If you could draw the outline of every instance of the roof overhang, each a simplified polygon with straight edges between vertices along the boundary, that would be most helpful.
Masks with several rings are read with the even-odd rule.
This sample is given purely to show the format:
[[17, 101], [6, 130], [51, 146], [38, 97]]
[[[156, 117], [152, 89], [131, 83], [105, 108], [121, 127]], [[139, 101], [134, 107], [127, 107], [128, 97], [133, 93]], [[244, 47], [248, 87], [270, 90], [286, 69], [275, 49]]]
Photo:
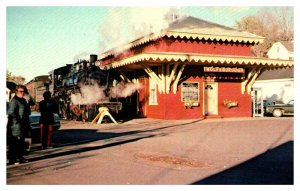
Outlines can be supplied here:
[[186, 62], [194, 64], [204, 64], [202, 65], [209, 64], [214, 65], [214, 64], [218, 65], [222, 64], [223, 65], [248, 66], [262, 66], [274, 68], [291, 67], [294, 65], [292, 60], [285, 60], [273, 59], [254, 57], [230, 56], [232, 55], [212, 55], [200, 54], [164, 53], [142, 53], [117, 61], [113, 62], [107, 65], [101, 65], [99, 61], [97, 65], [101, 68], [108, 68], [106, 69], [121, 67], [127, 65], [150, 62], [154, 63], [181, 62]]
[[179, 32], [175, 31], [168, 31], [165, 35], [170, 38], [170, 37], [179, 38], [196, 39], [200, 39], [216, 41], [231, 42], [248, 43], [252, 44], [253, 43], [255, 44], [262, 43], [264, 39], [264, 37], [254, 36], [256, 37], [251, 36], [233, 35], [226, 35], [216, 34], [198, 33]]
[[156, 40], [163, 37], [185, 39], [191, 39], [195, 40], [196, 39], [203, 40], [220, 41], [224, 42], [243, 43], [258, 44], [263, 42], [264, 38], [264, 37], [259, 36], [233, 35], [222, 35], [218, 34], [198, 33], [184, 32], [176, 31], [160, 31], [162, 32], [152, 33], [150, 34], [142, 37], [125, 45], [119, 47], [115, 49], [110, 50], [100, 55], [99, 59], [103, 59], [111, 55], [113, 55], [117, 52], [119, 52], [133, 48], [139, 46], [148, 42]]

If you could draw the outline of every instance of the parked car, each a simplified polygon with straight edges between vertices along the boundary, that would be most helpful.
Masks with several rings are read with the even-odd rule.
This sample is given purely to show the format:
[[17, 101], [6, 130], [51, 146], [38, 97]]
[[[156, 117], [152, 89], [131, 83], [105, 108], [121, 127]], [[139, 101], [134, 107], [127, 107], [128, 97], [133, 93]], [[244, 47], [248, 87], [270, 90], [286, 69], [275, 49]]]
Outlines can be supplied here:
[[[29, 115], [31, 125], [31, 129], [33, 130], [37, 130], [40, 129], [39, 122], [41, 116], [40, 112], [34, 112], [36, 111], [32, 112], [31, 111], [30, 117]], [[61, 125], [60, 123], [60, 119], [59, 115], [55, 113], [54, 116], [54, 122], [53, 129], [56, 130], [60, 129]], [[9, 104], [9, 102], [6, 102], [6, 115], [7, 115]], [[6, 117], [7, 119], [7, 116]]]
[[294, 115], [294, 100], [289, 101], [287, 104], [282, 104], [268, 105], [266, 108], [266, 114], [271, 114], [275, 117], [280, 117], [284, 115]]
[[[32, 112], [30, 116], [28, 117], [30, 117], [31, 129], [33, 130], [40, 129], [39, 122], [41, 115], [39, 112]], [[53, 129], [56, 130], [60, 129], [61, 124], [60, 123], [60, 119], [59, 115], [55, 113], [54, 116], [54, 122]]]
[[[31, 141], [36, 143], [40, 142], [40, 128], [39, 121], [41, 116], [40, 112], [31, 112], [30, 118], [31, 128], [31, 139], [29, 140], [28, 147], [29, 147], [28, 152], [30, 149], [31, 145]], [[60, 129], [61, 125], [60, 120], [60, 118], [58, 114], [54, 114], [54, 122], [53, 129], [54, 131]]]
[[[32, 128], [31, 134], [31, 138], [26, 138], [25, 140], [26, 146], [26, 150], [29, 151], [30, 151], [32, 142], [33, 139], [35, 143], [36, 142], [39, 142], [40, 136], [40, 127], [39, 123], [41, 115], [40, 112], [31, 112], [31, 115], [29, 116], [30, 120], [31, 130]], [[56, 130], [60, 129], [61, 125], [60, 120], [60, 118], [58, 114], [54, 114], [54, 122], [53, 129]], [[6, 102], [6, 124], [7, 122], [7, 115], [9, 104], [9, 102]]]
[[278, 105], [282, 105], [285, 103], [281, 101], [273, 101], [267, 100], [263, 100], [263, 109], [265, 114], [266, 114], [266, 110], [267, 106]]

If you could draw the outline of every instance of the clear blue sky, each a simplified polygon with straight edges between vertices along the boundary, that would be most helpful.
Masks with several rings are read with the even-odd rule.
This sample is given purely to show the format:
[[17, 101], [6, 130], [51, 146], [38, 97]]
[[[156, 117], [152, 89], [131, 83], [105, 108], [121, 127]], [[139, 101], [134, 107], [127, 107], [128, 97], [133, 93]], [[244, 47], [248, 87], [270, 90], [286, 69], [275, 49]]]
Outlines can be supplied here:
[[[146, 24], [156, 24], [160, 17], [167, 11], [166, 7], [153, 13], [153, 9], [149, 10], [145, 7], [140, 11], [133, 7], [129, 8], [119, 7], [61, 7], [12, 7], [8, 6], [6, 10], [6, 38], [7, 42], [6, 51], [6, 67], [14, 75], [20, 75], [25, 77], [27, 82], [37, 75], [47, 75], [49, 71], [62, 66], [66, 64], [73, 63], [79, 58], [88, 58], [89, 54], [99, 54], [108, 49], [115, 47], [119, 43], [131, 40], [133, 28], [142, 24], [144, 19]], [[192, 16], [225, 25], [233, 28], [236, 21], [246, 16], [255, 14], [263, 8], [261, 7], [194, 7], [175, 8], [180, 14]], [[120, 40], [120, 36], [125, 37]]]

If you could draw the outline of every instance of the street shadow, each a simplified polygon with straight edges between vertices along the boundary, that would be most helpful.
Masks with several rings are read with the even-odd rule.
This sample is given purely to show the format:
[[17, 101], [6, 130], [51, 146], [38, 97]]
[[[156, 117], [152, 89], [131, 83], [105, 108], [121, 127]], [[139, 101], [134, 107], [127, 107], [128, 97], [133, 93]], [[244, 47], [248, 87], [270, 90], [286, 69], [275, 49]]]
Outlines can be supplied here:
[[[118, 137], [142, 134], [149, 133], [157, 133], [156, 136], [161, 135], [159, 136], [164, 135], [167, 133], [172, 133], [171, 129], [174, 128], [182, 126], [199, 122], [200, 120], [193, 120], [195, 121], [187, 122], [183, 123], [174, 125], [170, 125], [156, 128], [143, 130], [136, 130], [121, 132], [99, 132], [98, 129], [63, 129], [56, 131], [53, 132], [53, 143], [57, 146], [62, 146], [80, 144], [96, 141], [101, 140], [110, 139]], [[163, 130], [167, 130], [169, 129], [171, 131], [161, 131]]]
[[85, 143], [92, 142], [100, 140], [110, 139], [124, 136], [137, 134], [141, 132], [142, 131], [138, 131], [118, 132], [120, 133], [114, 132], [99, 132], [96, 128], [95, 130], [91, 129], [62, 129], [64, 130], [60, 130], [53, 133], [53, 137], [52, 141], [55, 146], [56, 144], [56, 147], [62, 146], [73, 145], [83, 144]]
[[[100, 132], [96, 129], [63, 129], [53, 132], [52, 143], [56, 146], [52, 149], [44, 150], [41, 151], [40, 145], [32, 149], [32, 151], [27, 158], [30, 161], [34, 161], [62, 156], [79, 153], [111, 147], [129, 143], [148, 138], [159, 137], [165, 136], [170, 133], [174, 131], [178, 131], [177, 127], [198, 122], [199, 120], [194, 121], [161, 127], [145, 130], [136, 130], [121, 132]], [[103, 140], [105, 141], [94, 145], [80, 146], [81, 145], [98, 141]], [[67, 146], [74, 146], [77, 145], [79, 146], [66, 149]]]
[[293, 160], [294, 156], [294, 144], [292, 140], [273, 149], [269, 150], [262, 154], [243, 163], [224, 171], [193, 183], [191, 184], [195, 185], [294, 185], [294, 164]]

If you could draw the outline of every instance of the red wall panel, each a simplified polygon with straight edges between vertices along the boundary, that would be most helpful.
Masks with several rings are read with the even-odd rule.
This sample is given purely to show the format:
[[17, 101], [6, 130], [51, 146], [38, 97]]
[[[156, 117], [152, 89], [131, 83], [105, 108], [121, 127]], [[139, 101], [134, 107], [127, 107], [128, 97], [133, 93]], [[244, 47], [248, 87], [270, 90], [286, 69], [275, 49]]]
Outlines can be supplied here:
[[[195, 78], [191, 77], [185, 81], [195, 82], [199, 82], [200, 90], [199, 94], [199, 98], [200, 102], [198, 107], [189, 108], [185, 108], [184, 104], [185, 103], [181, 101], [181, 85], [178, 86], [178, 90], [176, 94], [173, 93], [172, 89], [171, 87], [171, 92], [168, 94], [160, 94], [159, 91], [157, 96], [158, 104], [159, 105], [149, 105], [149, 102], [147, 98], [142, 98], [142, 94], [148, 97], [150, 95], [147, 93], [140, 93], [140, 100], [146, 100], [145, 113], [145, 117], [163, 119], [196, 119], [203, 118], [203, 114], [202, 95], [201, 90], [202, 92], [202, 80], [198, 77]], [[149, 81], [147, 78], [145, 85], [145, 89], [142, 90], [144, 91], [149, 91]]]
[[[194, 107], [191, 109], [184, 107], [184, 103], [181, 100], [181, 85], [178, 86], [178, 90], [176, 94], [173, 95], [172, 88], [170, 94], [162, 94], [158, 93], [158, 105], [149, 105], [148, 97], [149, 95], [149, 80], [147, 79], [143, 80], [145, 84], [144, 89], [140, 90], [140, 101], [144, 101], [143, 107], [144, 117], [163, 119], [197, 119], [204, 118], [203, 113], [203, 79], [198, 77], [190, 77], [185, 81], [195, 82], [199, 82], [199, 101], [199, 107]], [[252, 117], [251, 108], [251, 96], [247, 94], [241, 94], [241, 82], [218, 82], [218, 114], [222, 117]], [[238, 107], [228, 108], [224, 105], [224, 100], [229, 100], [236, 101], [239, 103]]]
[[145, 44], [123, 52], [118, 55], [114, 57], [107, 58], [102, 60], [102, 64], [105, 65], [111, 63], [111, 62], [120, 60], [140, 53], [169, 52], [173, 52], [199, 54], [225, 55], [246, 56], [251, 56], [251, 45], [241, 44], [234, 44], [219, 42], [207, 42], [196, 40], [171, 39], [170, 39], [164, 38], [156, 41]]
[[[246, 93], [245, 94], [241, 94], [241, 83], [223, 82], [222, 83], [218, 83], [218, 92], [219, 90], [218, 98], [219, 114], [223, 117], [250, 117], [252, 116], [251, 111], [251, 96]], [[227, 100], [237, 101], [238, 103], [238, 107], [228, 108], [224, 106], [224, 100], [228, 99]]]
[[178, 52], [187, 53], [204, 54], [225, 55], [247, 56], [251, 56], [251, 45], [234, 44], [224, 43], [211, 43], [200, 41], [194, 41], [178, 39], [160, 39], [155, 43], [151, 43], [144, 47], [143, 51], [141, 52]]

